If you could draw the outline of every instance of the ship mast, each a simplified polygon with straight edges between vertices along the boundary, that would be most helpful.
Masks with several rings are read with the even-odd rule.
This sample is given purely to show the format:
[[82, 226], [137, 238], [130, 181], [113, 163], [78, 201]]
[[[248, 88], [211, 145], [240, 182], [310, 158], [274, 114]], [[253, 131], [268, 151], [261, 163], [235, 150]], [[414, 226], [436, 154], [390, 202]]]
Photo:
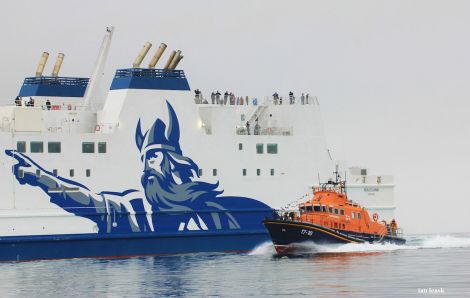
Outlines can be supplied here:
[[103, 39], [97, 60], [95, 64], [94, 70], [91, 78], [86, 89], [84, 99], [84, 109], [90, 109], [90, 102], [92, 98], [96, 97], [97, 89], [98, 84], [100, 79], [104, 73], [104, 68], [108, 54], [114, 30], [114, 26], [106, 27], [106, 33]]

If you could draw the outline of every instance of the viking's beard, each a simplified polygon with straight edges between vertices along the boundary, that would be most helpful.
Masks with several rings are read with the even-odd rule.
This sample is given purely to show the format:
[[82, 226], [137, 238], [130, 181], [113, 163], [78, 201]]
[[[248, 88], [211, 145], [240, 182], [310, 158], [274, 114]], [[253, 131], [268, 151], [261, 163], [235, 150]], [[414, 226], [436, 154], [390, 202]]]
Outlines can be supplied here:
[[170, 173], [163, 174], [153, 170], [149, 170], [144, 172], [142, 176], [142, 184], [144, 188], [146, 197], [150, 204], [160, 210], [165, 211], [169, 211], [171, 210], [176, 211], [193, 210], [189, 207], [185, 206], [185, 202], [188, 203], [197, 198], [196, 193], [189, 191], [193, 183], [177, 184]]

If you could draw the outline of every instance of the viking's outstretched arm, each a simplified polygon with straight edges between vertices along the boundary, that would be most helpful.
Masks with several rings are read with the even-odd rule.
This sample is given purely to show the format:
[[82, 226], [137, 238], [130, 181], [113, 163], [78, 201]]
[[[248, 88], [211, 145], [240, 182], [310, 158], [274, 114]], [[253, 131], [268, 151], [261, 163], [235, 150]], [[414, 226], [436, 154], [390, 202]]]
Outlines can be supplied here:
[[[146, 200], [142, 200], [142, 196], [138, 190], [131, 189], [121, 193], [113, 192], [105, 192], [97, 193], [92, 191], [84, 185], [74, 181], [55, 175], [42, 167], [27, 156], [14, 150], [5, 150], [6, 154], [16, 159], [17, 163], [13, 167], [13, 173], [20, 184], [27, 184], [32, 186], [39, 187], [50, 197], [50, 201], [64, 209], [66, 211], [82, 217], [88, 218], [96, 223], [100, 232], [109, 232], [116, 228], [121, 231], [129, 229], [135, 232], [140, 231], [141, 225], [147, 225], [150, 232], [154, 230], [151, 219], [151, 207]], [[135, 209], [131, 204], [137, 200], [142, 203], [141, 210], [145, 215], [145, 223], [139, 224], [135, 214]]]
[[[49, 171], [39, 165], [26, 155], [13, 150], [5, 150], [6, 154], [16, 159], [17, 163], [13, 167], [13, 173], [20, 184], [27, 184], [33, 186], [40, 187], [44, 192], [50, 196], [51, 202], [61, 207], [67, 211], [81, 216], [92, 213], [106, 213], [106, 203], [103, 197], [91, 191], [85, 186], [79, 183], [59, 176], [55, 176]], [[95, 221], [99, 221], [99, 216], [95, 216]]]

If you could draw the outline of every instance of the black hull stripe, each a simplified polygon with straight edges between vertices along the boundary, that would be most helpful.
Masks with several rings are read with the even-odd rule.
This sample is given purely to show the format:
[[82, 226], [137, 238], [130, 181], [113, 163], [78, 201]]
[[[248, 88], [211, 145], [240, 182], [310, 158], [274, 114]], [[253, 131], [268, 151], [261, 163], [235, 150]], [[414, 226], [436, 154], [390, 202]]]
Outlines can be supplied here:
[[360, 241], [352, 240], [348, 238], [343, 237], [339, 235], [328, 231], [323, 229], [308, 225], [299, 224], [295, 223], [279, 222], [268, 221], [264, 223], [270, 225], [271, 224], [284, 225], [302, 227], [312, 229], [328, 234], [344, 241], [355, 243], [363, 243]]

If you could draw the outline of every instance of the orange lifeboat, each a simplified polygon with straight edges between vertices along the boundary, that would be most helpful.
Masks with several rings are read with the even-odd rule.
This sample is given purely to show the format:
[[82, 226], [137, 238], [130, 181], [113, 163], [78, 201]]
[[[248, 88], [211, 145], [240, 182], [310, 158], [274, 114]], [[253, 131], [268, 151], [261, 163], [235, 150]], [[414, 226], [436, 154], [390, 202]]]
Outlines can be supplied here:
[[345, 189], [345, 181], [339, 181], [338, 173], [336, 181], [329, 181], [316, 188], [311, 199], [299, 205], [296, 214], [285, 212], [280, 219], [262, 221], [268, 230], [277, 252], [283, 254], [295, 252], [300, 242], [313, 242], [317, 244], [362, 243], [386, 243], [403, 244], [407, 241], [403, 237], [394, 218], [389, 224], [385, 220], [379, 221], [379, 215], [374, 213], [371, 219], [367, 210], [356, 203], [348, 199]]

